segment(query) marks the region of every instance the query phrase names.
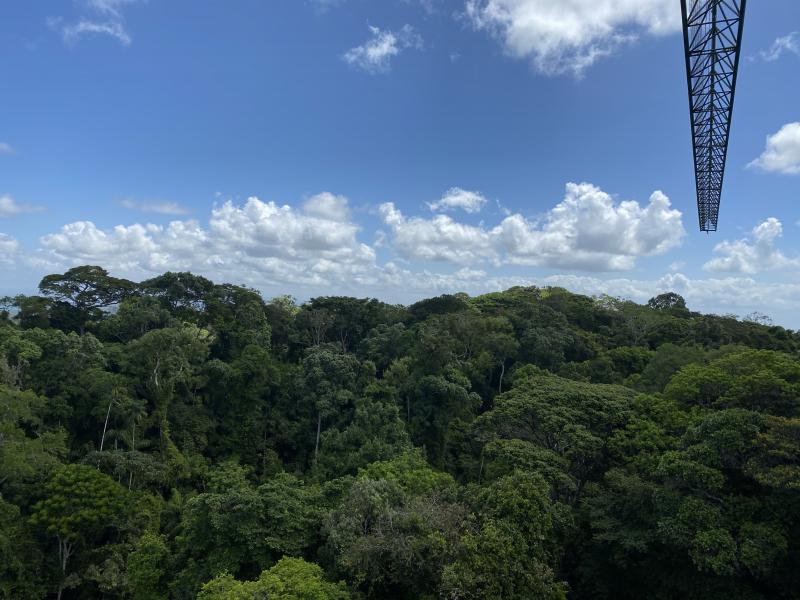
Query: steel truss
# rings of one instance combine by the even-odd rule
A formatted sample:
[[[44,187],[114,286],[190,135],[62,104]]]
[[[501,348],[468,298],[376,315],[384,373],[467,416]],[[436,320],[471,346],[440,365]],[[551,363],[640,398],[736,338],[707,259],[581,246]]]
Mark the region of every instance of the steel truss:
[[[681,0],[686,63],[699,221],[701,231],[716,231],[725,167],[741,46],[746,0]]]

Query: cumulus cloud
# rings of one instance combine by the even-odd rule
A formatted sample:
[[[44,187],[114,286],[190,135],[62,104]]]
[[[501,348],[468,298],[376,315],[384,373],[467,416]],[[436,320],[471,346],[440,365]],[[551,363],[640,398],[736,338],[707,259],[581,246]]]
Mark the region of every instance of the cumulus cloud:
[[[121,44],[126,46],[130,44],[132,40],[126,28],[123,10],[127,5],[138,3],[143,0],[84,0],[79,3],[82,13],[77,21],[67,22],[62,18],[53,18],[48,21],[50,27],[60,32],[65,42],[69,44],[75,43],[87,35],[107,35],[117,39]]]
[[[147,201],[142,202],[131,199],[125,199],[120,201],[120,205],[125,208],[142,212],[169,215],[185,215],[190,212],[187,208],[175,202]]]
[[[6,154],[7,155],[14,154],[15,152],[14,148],[9,144],[4,142],[0,142],[0,155]]]
[[[57,272],[79,264],[102,264],[117,276],[143,279],[168,270],[188,270],[221,281],[249,284],[269,294],[290,292],[304,298],[325,293],[380,297],[392,302],[410,302],[433,295],[463,291],[474,295],[517,285],[560,286],[582,294],[620,296],[642,302],[659,293],[673,290],[685,296],[693,310],[746,313],[756,310],[778,316],[800,314],[800,283],[776,283],[745,276],[693,279],[677,271],[646,279],[565,274],[537,277],[499,263],[511,263],[497,232],[501,225],[489,229],[456,223],[447,215],[436,215],[431,219],[407,218],[390,202],[379,207],[395,250],[407,258],[446,261],[437,265],[390,260],[378,262],[374,248],[358,241],[359,227],[353,220],[346,197],[323,193],[309,198],[299,206],[280,205],[253,197],[240,204],[229,201],[213,207],[207,225],[194,220],[176,220],[166,225],[133,223],[104,229],[89,221],[76,221],[40,238],[38,248],[23,249],[21,243],[7,234],[0,234],[0,270],[26,269],[37,274]],[[525,234],[533,236],[545,249],[558,248],[566,252],[597,250],[605,257],[619,252],[644,254],[660,252],[680,238],[680,233],[634,241],[620,234],[618,219],[635,228],[666,210],[666,221],[675,219],[666,199],[657,193],[646,207],[614,203],[593,185],[571,185],[563,202],[544,215],[539,224],[527,222]],[[614,242],[591,230],[586,234],[584,224],[589,214],[608,219],[606,226],[623,240]],[[780,231],[770,219],[755,229],[752,237],[758,243],[778,238]],[[542,264],[559,264],[566,259],[543,253]]]
[[[428,204],[429,208],[433,211],[445,211],[457,209],[461,209],[468,213],[476,213],[480,211],[488,200],[479,192],[464,190],[458,187],[452,187],[439,200]]]
[[[407,218],[392,202],[381,204],[378,210],[382,219],[391,229],[393,240],[393,246],[402,256],[412,259],[431,261],[445,261],[457,263],[473,263],[495,260],[497,255],[488,232],[482,228],[456,222],[447,215],[438,215],[430,219],[415,217]]]
[[[603,279],[570,275],[556,275],[540,280],[544,284],[561,286],[576,292],[592,295],[608,294],[642,302],[660,293],[672,291],[683,295],[692,309],[719,313],[761,311],[795,311],[800,309],[800,283],[765,282],[748,277],[733,277],[692,279],[681,273],[669,273],[659,278],[650,280],[621,278],[617,279]]]
[[[659,191],[653,193],[648,204],[642,208],[637,201],[624,201],[616,204],[611,196],[594,185],[568,183],[564,200],[546,214],[543,225],[531,222],[517,214],[508,217],[492,231],[512,263],[598,270],[620,270],[633,268],[637,257],[661,254],[679,245],[685,233],[680,211],[672,208],[668,197]]]
[[[800,56],[800,34],[795,31],[785,36],[777,37],[768,49],[759,51],[759,57],[763,60],[769,62],[773,62],[779,59],[786,53],[791,53]]]
[[[0,217],[9,217],[27,213],[40,212],[44,210],[44,207],[20,203],[15,200],[11,195],[0,195]]]
[[[569,183],[563,200],[538,221],[532,221],[519,214],[511,214],[491,229],[458,223],[445,214],[429,219],[405,217],[392,203],[381,204],[380,211],[384,223],[391,228],[395,249],[407,258],[468,263],[491,261],[497,263],[605,271],[631,269],[639,257],[661,254],[679,245],[685,233],[680,211],[672,208],[669,199],[659,191],[653,192],[646,207],[635,201],[615,202],[610,195],[593,185]]]
[[[516,58],[529,58],[537,70],[546,74],[559,74],[570,72],[578,76],[598,60],[614,52],[623,45],[634,41],[641,35],[661,35],[680,31],[680,11],[677,3],[672,0],[572,0],[566,1],[540,0],[466,0],[465,15],[475,29],[488,31],[502,42],[505,52]]]
[[[0,233],[0,265],[9,266],[13,266],[15,263],[16,256],[19,250],[19,244],[17,240],[8,234]]]
[[[405,50],[410,48],[421,49],[422,45],[422,39],[412,26],[407,24],[397,31],[383,30],[373,26],[368,27],[372,36],[363,44],[350,49],[341,58],[350,65],[363,70],[371,74],[385,73],[391,69],[391,60]]]
[[[767,136],[765,150],[758,158],[749,163],[748,167],[761,169],[766,171],[787,174],[800,174],[800,122],[794,122],[783,125],[778,132]]]
[[[731,242],[726,240],[716,245],[714,251],[718,256],[705,263],[704,270],[735,272],[753,274],[767,270],[786,268],[800,268],[800,258],[787,258],[775,245],[776,241],[781,237],[783,232],[781,221],[771,216],[752,230],[750,238],[745,238]]]
[[[357,241],[358,226],[350,221],[346,198],[327,193],[309,198],[300,210],[251,197],[241,207],[229,201],[213,209],[207,229],[194,220],[174,221],[165,226],[150,224],[120,225],[110,229],[103,229],[88,221],[66,224],[59,232],[42,237],[36,259],[50,265],[102,264],[130,276],[144,276],[168,270],[192,270],[227,280],[244,281],[261,285],[288,283],[330,285],[341,279],[350,280],[375,263],[374,249]]]

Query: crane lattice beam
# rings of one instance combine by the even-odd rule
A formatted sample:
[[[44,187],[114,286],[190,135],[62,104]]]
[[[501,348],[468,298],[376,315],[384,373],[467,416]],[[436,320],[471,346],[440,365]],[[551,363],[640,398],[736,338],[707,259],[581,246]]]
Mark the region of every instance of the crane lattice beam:
[[[727,152],[741,46],[746,0],[681,0],[686,63],[699,221],[700,231],[716,231]]]

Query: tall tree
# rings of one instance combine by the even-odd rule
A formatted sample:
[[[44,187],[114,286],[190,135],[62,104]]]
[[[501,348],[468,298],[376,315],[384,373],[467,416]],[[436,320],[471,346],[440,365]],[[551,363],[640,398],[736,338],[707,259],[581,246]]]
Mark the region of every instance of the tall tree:
[[[120,528],[125,504],[125,490],[110,478],[91,467],[73,464],[65,466],[54,475],[45,487],[45,498],[34,505],[31,520],[34,525],[40,527],[57,541],[57,553],[60,575],[56,597],[60,599],[65,588],[79,582],[78,574],[70,573],[71,559],[82,548],[90,549],[107,533]]]
[[[42,294],[58,302],[65,303],[73,307],[77,311],[79,331],[83,335],[86,324],[89,320],[97,317],[99,309],[118,304],[126,297],[132,294],[135,289],[135,284],[130,281],[110,276],[106,270],[98,266],[81,266],[70,269],[64,273],[45,276],[39,284],[39,289]]]

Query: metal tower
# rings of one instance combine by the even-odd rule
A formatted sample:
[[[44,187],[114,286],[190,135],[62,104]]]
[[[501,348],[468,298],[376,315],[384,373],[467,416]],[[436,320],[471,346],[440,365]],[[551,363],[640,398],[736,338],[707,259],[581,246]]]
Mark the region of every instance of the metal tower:
[[[700,231],[716,231],[725,166],[743,29],[746,0],[681,0],[691,123]]]

